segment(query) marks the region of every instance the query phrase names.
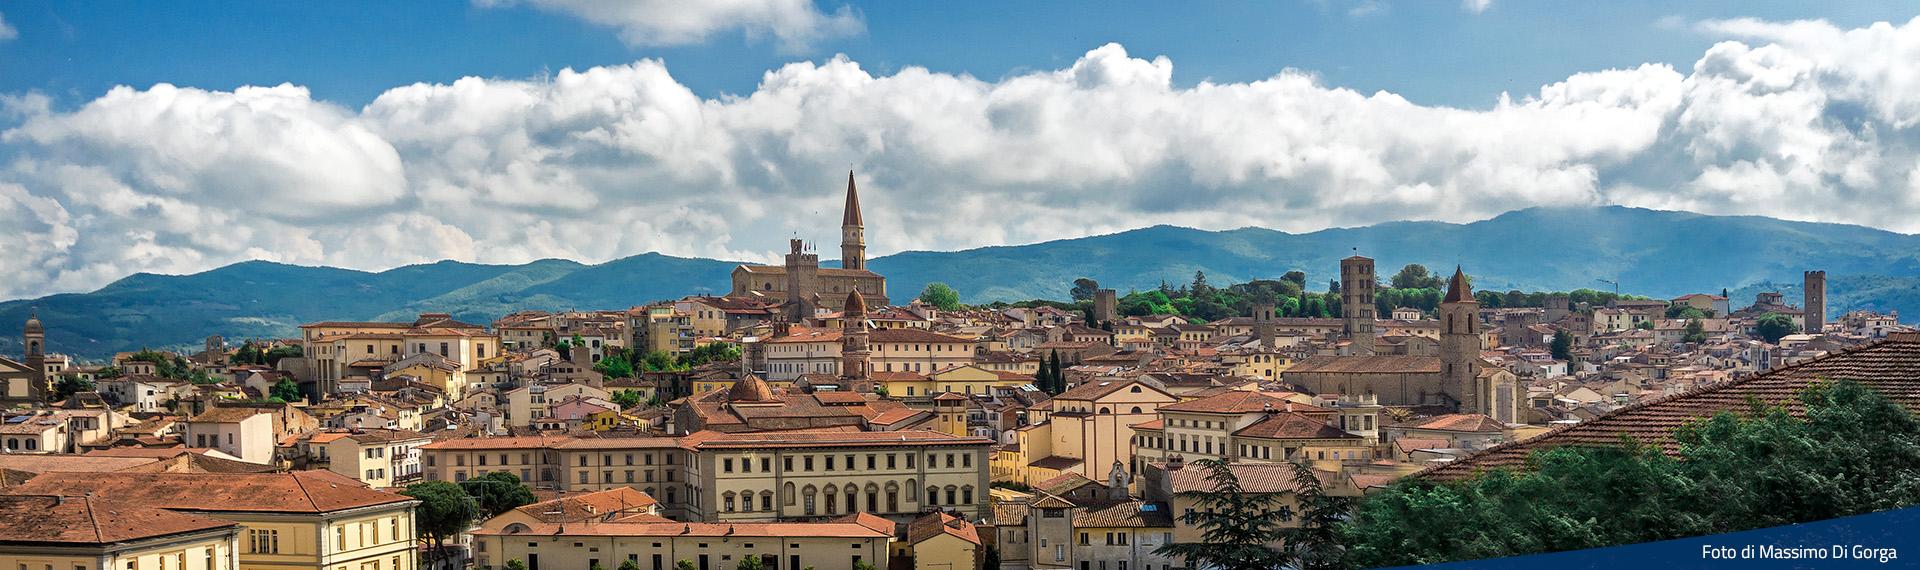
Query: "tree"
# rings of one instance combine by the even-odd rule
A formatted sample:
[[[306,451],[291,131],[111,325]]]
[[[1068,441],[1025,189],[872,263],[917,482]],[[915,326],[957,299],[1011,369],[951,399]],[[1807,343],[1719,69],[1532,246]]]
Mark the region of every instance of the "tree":
[[[1074,279],[1073,286],[1070,291],[1070,298],[1075,301],[1088,300],[1093,299],[1099,288],[1098,282],[1093,279],[1085,277]]]
[[[1340,568],[1344,557],[1338,525],[1344,520],[1354,501],[1348,497],[1333,496],[1326,493],[1322,481],[1308,464],[1295,461],[1292,465],[1295,498],[1300,508],[1299,525],[1280,530],[1284,554],[1303,570]]]
[[[642,404],[642,396],[638,391],[622,389],[615,392],[610,396],[610,400],[624,409],[629,409]]]
[[[1800,329],[1787,315],[1769,312],[1759,317],[1755,323],[1755,331],[1768,343],[1777,343],[1785,336],[1797,333]]]
[[[711,362],[737,361],[742,357],[738,347],[730,343],[722,342],[713,342],[697,346],[692,350],[680,356],[677,360],[677,364],[683,369],[688,369]]]
[[[1295,270],[1284,273],[1280,280],[1294,283],[1299,289],[1304,290],[1306,285],[1307,277],[1303,271]]]
[[[627,559],[622,561],[617,570],[641,570],[637,561],[633,559]]]
[[[515,475],[504,471],[496,471],[460,482],[461,488],[473,498],[486,517],[496,516],[521,506],[534,503],[535,499],[530,488]]]
[[[641,367],[644,371],[653,372],[668,372],[684,370],[688,368],[678,362],[673,354],[663,351],[650,351],[641,359]]]
[[[996,569],[1001,567],[1001,555],[997,547],[991,545],[986,547],[985,551],[983,555],[981,568],[986,569]]]
[[[282,359],[292,357],[299,357],[303,356],[303,349],[298,346],[279,346],[266,351],[263,355],[264,364],[270,366],[274,366]]]
[[[741,556],[742,557],[736,566],[737,570],[762,570],[764,565],[760,556],[749,554]]]
[[[1652,330],[1654,327],[1652,320],[1644,320],[1634,325],[1634,328],[1642,330]]]
[[[871,563],[862,559],[852,565],[852,570],[876,570],[876,567]]]
[[[698,568],[694,562],[690,560],[680,560],[675,563],[676,570],[697,570]]]
[[[433,544],[434,560],[444,559],[447,553],[445,545],[446,540],[466,531],[481,514],[476,502],[456,484],[445,481],[427,481],[409,485],[401,494],[421,501],[416,508],[415,526],[418,533]]]
[[[1213,486],[1213,490],[1192,490],[1180,492],[1176,496],[1193,501],[1194,509],[1180,516],[1183,522],[1199,529],[1201,541],[1166,544],[1155,549],[1155,553],[1164,556],[1185,558],[1189,566],[1235,570],[1260,570],[1286,567],[1290,561],[1287,554],[1267,547],[1265,543],[1282,533],[1282,526],[1292,515],[1282,507],[1283,496],[1275,493],[1250,493],[1245,490],[1227,464],[1218,460],[1208,459],[1194,462],[1187,467],[1207,470],[1207,479]]]
[[[605,356],[593,365],[593,369],[609,379],[631,378],[635,375],[630,359],[622,353],[616,353]]]
[[[298,384],[290,378],[282,378],[270,387],[269,394],[270,398],[276,398],[283,402],[295,402],[304,400],[304,396]]]
[[[1682,341],[1689,343],[1700,343],[1705,341],[1707,336],[1704,330],[1704,326],[1701,319],[1693,319],[1688,321],[1683,330]]]
[[[77,393],[97,390],[94,382],[76,375],[62,375],[55,385],[55,400],[63,400]]]
[[[505,563],[505,570],[528,570],[525,563],[517,559],[513,559]]]
[[[1562,330],[1556,331],[1550,344],[1550,351],[1553,358],[1571,362],[1572,358],[1573,336],[1566,331]]]
[[[927,284],[919,296],[920,300],[941,310],[953,311],[960,308],[959,296],[958,292],[948,285],[939,281]]]
[[[1399,289],[1440,289],[1446,286],[1439,276],[1430,274],[1427,268],[1419,264],[1408,264],[1392,277],[1389,282],[1391,287]]]

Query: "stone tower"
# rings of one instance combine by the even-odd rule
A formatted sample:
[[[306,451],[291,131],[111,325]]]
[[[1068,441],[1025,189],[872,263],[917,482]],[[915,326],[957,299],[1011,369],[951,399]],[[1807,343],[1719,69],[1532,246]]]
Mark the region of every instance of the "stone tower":
[[[849,293],[844,306],[842,329],[841,370],[842,383],[846,389],[862,392],[872,392],[873,382],[871,376],[871,359],[865,300],[857,290]]]
[[[1442,385],[1444,390],[1458,398],[1460,411],[1474,413],[1490,413],[1489,407],[1483,404],[1478,381],[1480,362],[1479,354],[1481,345],[1478,317],[1478,306],[1463,271],[1458,266],[1450,281],[1447,293],[1438,308],[1442,329],[1439,347],[1442,364]]]
[[[1806,332],[1816,334],[1823,332],[1826,319],[1825,284],[1825,270],[1815,270],[1803,272],[1803,314]]]
[[[866,243],[864,237],[864,227],[853,172],[849,171],[843,216],[841,252],[842,268],[852,270],[866,270],[865,255]]]
[[[1343,328],[1344,335],[1350,340],[1350,353],[1354,355],[1371,355],[1375,353],[1375,340],[1374,329],[1377,309],[1375,303],[1376,277],[1374,271],[1374,259],[1356,255],[1341,261],[1341,281]]]
[[[1272,350],[1277,342],[1275,328],[1276,309],[1272,302],[1257,302],[1252,305],[1253,332],[1259,348]]]
[[[1096,325],[1101,322],[1108,322],[1116,319],[1117,293],[1114,289],[1099,289],[1094,292],[1093,301],[1093,318]]]
[[[790,239],[790,252],[785,256],[787,317],[790,322],[802,322],[815,315],[814,295],[816,288],[819,263],[817,254],[807,252],[803,241],[799,239]]]
[[[36,313],[30,313],[30,317],[25,323],[23,330],[24,363],[29,370],[29,379],[28,396],[34,403],[46,403],[53,391],[50,382],[45,373],[45,333]]]

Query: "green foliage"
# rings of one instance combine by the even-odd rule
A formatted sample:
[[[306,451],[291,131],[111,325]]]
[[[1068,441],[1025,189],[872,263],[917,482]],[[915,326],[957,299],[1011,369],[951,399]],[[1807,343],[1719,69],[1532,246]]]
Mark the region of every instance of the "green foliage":
[[[876,567],[871,563],[865,560],[862,560],[852,565],[852,570],[876,570]]]
[[[155,376],[168,379],[188,381],[195,384],[209,384],[217,382],[202,371],[194,370],[186,359],[179,355],[146,349],[142,349],[127,357],[126,361],[153,363],[155,370]]]
[[[640,363],[642,370],[649,372],[666,372],[683,371],[690,368],[679,363],[679,359],[672,354],[664,351],[650,351],[643,356]]]
[[[1704,342],[1707,338],[1702,320],[1698,319],[1694,319],[1688,321],[1683,330],[1682,341],[1689,343],[1699,343]]]
[[[1642,321],[1634,325],[1634,328],[1642,330],[1651,330],[1655,327],[1651,320],[1645,320],[1647,321]]]
[[[632,378],[635,373],[632,363],[624,351],[611,351],[593,365],[593,369],[610,379]]]
[[[85,379],[77,375],[69,374],[61,376],[55,384],[55,390],[54,399],[60,400],[66,399],[76,393],[94,391],[97,385],[91,380]]]
[[[985,548],[983,555],[981,568],[986,569],[995,569],[1000,568],[1002,564],[1000,550],[996,547],[990,545]]]
[[[445,541],[467,530],[475,520],[483,514],[475,501],[456,484],[445,481],[428,481],[409,485],[401,494],[421,501],[416,507],[415,527],[418,533],[435,545],[436,558],[445,556]]]
[[[1438,275],[1430,274],[1427,268],[1419,264],[1407,264],[1388,281],[1393,289],[1429,289],[1438,290],[1446,287],[1445,280]]]
[[[1668,307],[1665,313],[1668,319],[1699,319],[1706,318],[1710,316],[1708,312],[1692,306],[1684,304],[1676,304]]]
[[[617,570],[640,570],[641,567],[637,561],[633,559],[627,559],[622,561]]]
[[[610,396],[610,400],[624,409],[629,409],[642,404],[642,396],[639,391],[622,389],[616,391]]]
[[[750,554],[742,556],[740,560],[736,566],[737,570],[762,570],[764,567],[761,556]]]
[[[711,362],[722,362],[737,361],[742,357],[738,347],[728,343],[716,342],[697,346],[689,352],[679,357],[678,364],[685,368],[690,368]]]
[[[956,310],[960,308],[959,293],[949,285],[939,282],[933,282],[926,285],[918,299],[941,310]]]
[[[1573,336],[1565,330],[1557,330],[1550,343],[1550,351],[1553,358],[1560,360],[1572,361]]]
[[[1299,524],[1280,530],[1284,554],[1304,570],[1342,568],[1344,553],[1338,526],[1351,510],[1354,500],[1350,497],[1334,496],[1326,493],[1322,482],[1310,466],[1303,462],[1290,463],[1293,469],[1293,480],[1296,490],[1294,495],[1300,507]]]
[[[1756,331],[1767,343],[1778,343],[1782,337],[1799,332],[1799,328],[1788,315],[1769,312],[1756,319],[1755,326]]]
[[[1535,451],[1523,472],[1493,471],[1462,482],[1443,483],[1408,478],[1364,499],[1340,532],[1352,567],[1424,564],[1646,542],[1815,521],[1920,504],[1920,422],[1906,408],[1856,383],[1815,384],[1798,395],[1803,417],[1755,402],[1745,414],[1723,413],[1690,423],[1675,431],[1678,458],[1630,441],[1610,447],[1565,447]]]
[[[675,563],[676,570],[697,570],[697,565],[691,560],[680,560]]]
[[[300,389],[299,385],[290,378],[283,378],[270,387],[268,396],[271,398],[276,398],[284,402],[289,402],[304,401],[304,396]]]
[[[526,564],[520,560],[514,559],[506,562],[504,566],[505,570],[527,570]]]
[[[1227,464],[1218,460],[1209,459],[1192,462],[1187,468],[1206,470],[1214,489],[1183,491],[1176,496],[1193,501],[1193,510],[1181,515],[1181,522],[1195,527],[1200,533],[1200,541],[1166,544],[1155,549],[1155,555],[1184,558],[1190,566],[1240,570],[1270,569],[1286,567],[1291,559],[1286,553],[1269,548],[1266,543],[1281,534],[1292,515],[1283,508],[1284,494],[1246,492]]]
[[[460,486],[476,503],[486,517],[496,516],[518,507],[533,503],[535,499],[530,488],[515,475],[502,471],[496,471],[460,482]]]
[[[1090,278],[1084,277],[1074,279],[1072,288],[1069,292],[1069,298],[1075,301],[1092,300],[1099,287],[1098,282]]]

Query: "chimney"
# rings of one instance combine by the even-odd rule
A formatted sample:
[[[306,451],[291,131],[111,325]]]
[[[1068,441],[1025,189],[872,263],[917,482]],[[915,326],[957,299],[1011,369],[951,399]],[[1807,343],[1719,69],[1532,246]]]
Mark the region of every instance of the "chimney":
[[[1294,409],[1293,408],[1293,403],[1289,401],[1285,405],[1285,411],[1289,413],[1293,413]]]

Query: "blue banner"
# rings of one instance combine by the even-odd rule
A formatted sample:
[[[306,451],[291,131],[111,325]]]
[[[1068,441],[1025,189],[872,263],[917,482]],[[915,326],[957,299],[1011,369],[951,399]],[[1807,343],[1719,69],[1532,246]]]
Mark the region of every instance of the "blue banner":
[[[1504,568],[1532,570],[1681,568],[1891,568],[1920,567],[1920,507],[1916,507],[1815,522],[1717,535],[1594,549],[1440,564],[1425,568],[1465,569]]]

